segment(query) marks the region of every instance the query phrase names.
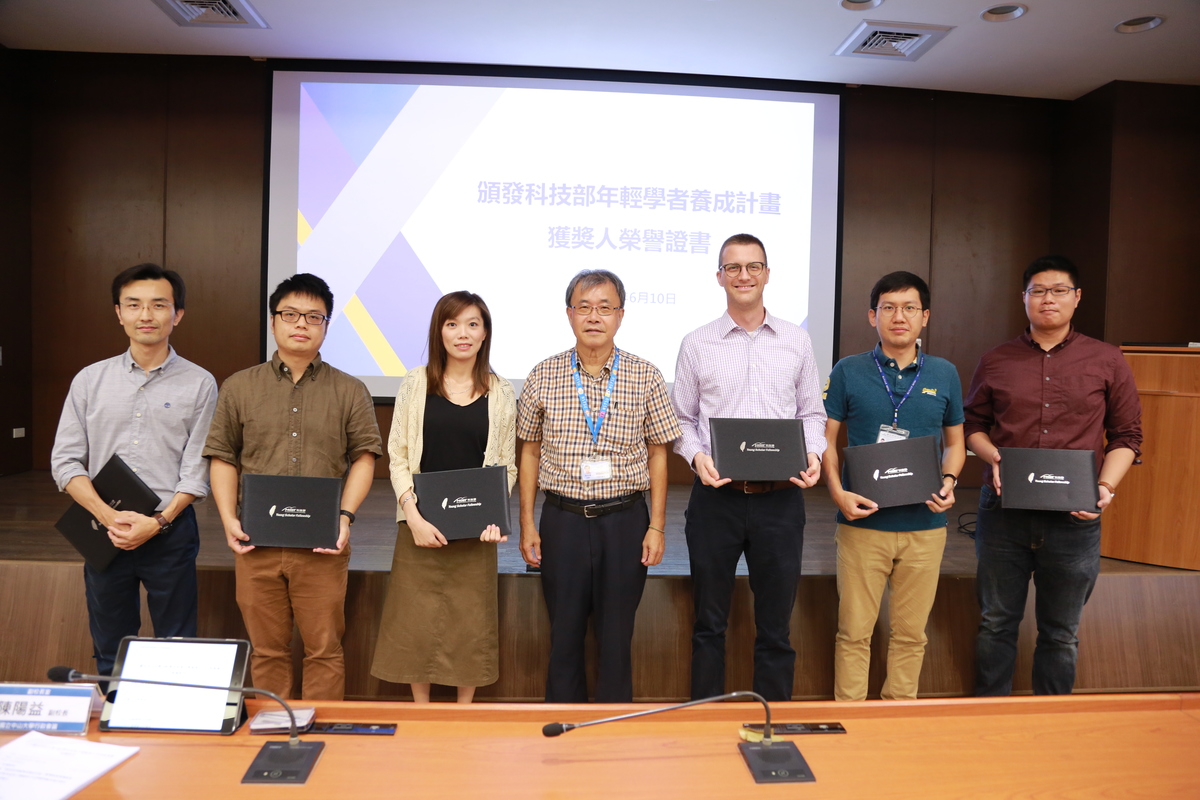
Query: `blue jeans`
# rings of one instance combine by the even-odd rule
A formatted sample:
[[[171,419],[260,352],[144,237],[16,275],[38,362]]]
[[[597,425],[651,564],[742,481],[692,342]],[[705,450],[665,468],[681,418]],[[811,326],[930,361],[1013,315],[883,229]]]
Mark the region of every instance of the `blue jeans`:
[[[976,644],[975,692],[977,696],[1005,696],[1010,694],[1017,651],[1018,628],[1024,615],[1030,575],[1036,588],[1035,610],[1038,633],[1033,661],[1032,683],[1034,694],[1069,694],[1073,690],[1078,652],[1077,633],[1083,608],[1095,585],[1100,565],[1100,520],[1084,521],[1065,512],[1003,509],[995,492],[986,485],[981,491],[975,541],[978,560],[976,589],[982,616]]]
[[[754,603],[755,637],[753,690],[771,701],[791,700],[796,654],[790,642],[790,622],[800,576],[805,514],[802,490],[796,486],[762,494],[746,494],[730,488],[715,489],[695,480],[686,514],[685,529],[694,588],[695,619],[692,642],[691,692],[693,700],[725,693],[725,640],[738,560],[745,553]]]
[[[141,624],[139,584],[144,584],[155,637],[195,637],[197,629],[197,582],[195,562],[200,545],[194,509],[189,505],[176,519],[170,532],[153,537],[134,550],[120,552],[105,571],[98,572],[85,564],[85,589],[97,674],[111,675],[120,642],[125,636],[137,636]]]

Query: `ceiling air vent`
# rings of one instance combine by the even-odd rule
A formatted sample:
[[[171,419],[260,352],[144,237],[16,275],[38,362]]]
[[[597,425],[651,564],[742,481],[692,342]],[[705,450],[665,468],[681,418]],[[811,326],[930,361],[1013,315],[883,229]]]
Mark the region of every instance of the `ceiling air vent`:
[[[257,28],[264,29],[270,28],[247,0],[153,0],[167,15],[179,25],[185,27]]]
[[[917,60],[953,28],[949,26],[867,20],[858,25],[854,31],[835,51],[834,55],[909,61]]]

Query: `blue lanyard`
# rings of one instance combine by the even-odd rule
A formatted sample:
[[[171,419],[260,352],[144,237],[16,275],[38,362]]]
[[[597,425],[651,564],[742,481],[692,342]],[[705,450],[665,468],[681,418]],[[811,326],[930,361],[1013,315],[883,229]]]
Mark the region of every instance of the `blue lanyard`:
[[[619,350],[614,347],[613,363],[610,372],[610,376],[599,413],[594,421],[591,416],[589,403],[579,373],[578,356],[573,348],[572,352],[573,376],[578,396],[584,415],[586,423],[594,444],[598,443],[599,433],[606,417],[615,383],[619,366]]]
[[[919,379],[923,365],[924,358],[923,353],[918,353],[918,368],[912,382],[902,398],[897,402],[893,391],[886,377],[881,364],[873,349],[871,353],[876,365],[894,410],[893,424],[893,428],[899,429],[898,420],[898,416],[900,408],[908,398]]]

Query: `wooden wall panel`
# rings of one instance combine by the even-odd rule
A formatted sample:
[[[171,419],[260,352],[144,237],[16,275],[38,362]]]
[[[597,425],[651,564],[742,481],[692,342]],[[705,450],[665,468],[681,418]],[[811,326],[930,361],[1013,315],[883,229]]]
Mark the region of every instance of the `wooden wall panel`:
[[[1025,267],[1049,248],[1053,102],[964,95],[941,95],[937,107],[937,120],[930,283],[933,295],[940,299],[929,325],[937,354],[950,359],[957,367],[965,388],[982,353],[1020,332],[1027,325],[1020,294],[1020,275]]]
[[[870,289],[879,278],[892,271],[906,270],[929,280],[934,147],[934,93],[863,86],[844,93],[844,114],[843,240],[838,358],[869,350],[879,339],[866,320]]]
[[[0,327],[0,391],[0,475],[14,474],[32,469],[32,363],[31,340],[32,310],[30,220],[30,111],[25,61],[22,54],[0,47],[0,254],[0,283],[4,286],[7,299],[4,325]],[[25,438],[12,438],[13,428],[25,428]]]
[[[72,54],[30,54],[30,65],[35,77],[32,131],[32,296],[35,309],[57,309],[54,324],[38,326],[32,345],[34,364],[34,409],[33,440],[35,468],[49,468],[49,453],[63,401],[72,378],[85,365],[119,353],[129,345],[116,319],[110,293],[112,278],[123,269],[143,261],[162,262],[166,117],[164,60],[157,57]]]
[[[211,371],[220,384],[230,374],[260,362],[261,283],[264,150],[269,73],[265,63],[239,58],[171,58],[165,101],[167,111],[165,195],[164,266],[179,271],[188,285],[188,312],[171,340],[180,353]]]
[[[1103,573],[1082,618],[1078,691],[1155,690],[1200,690],[1200,574],[1182,573]],[[66,664],[82,670],[92,666],[81,570],[78,564],[0,561],[0,640],[21,645],[0,648],[0,681],[38,681],[50,665]],[[650,702],[687,699],[690,679],[691,580],[680,575],[650,578],[638,614],[633,643],[635,700]],[[500,681],[477,692],[478,699],[539,701],[543,698],[549,647],[549,625],[537,575],[505,574],[499,578]],[[929,643],[920,681],[920,696],[968,696],[973,688],[974,638],[979,620],[973,577],[943,575],[928,627]],[[832,695],[833,644],[836,627],[836,588],[834,575],[806,576],[801,582],[793,618],[792,639],[798,654],[794,699],[829,699]],[[348,698],[408,699],[407,686],[382,682],[368,675],[389,573],[351,571],[346,604],[347,629],[345,639]],[[242,638],[246,636],[234,596],[234,572],[228,568],[200,568],[200,636]],[[752,597],[746,577],[737,580],[727,642],[727,689],[751,687],[754,631],[750,614]],[[1034,637],[1033,592],[1021,630],[1014,692],[1028,694]],[[886,654],[886,621],[880,621],[873,641],[870,697],[878,697]],[[594,686],[594,652],[589,643],[589,668]],[[452,698],[451,690],[439,688],[434,697]],[[150,635],[150,627],[143,614],[142,635]]]
[[[1072,260],[1080,270],[1080,284],[1085,290],[1073,320],[1079,331],[1095,338],[1104,339],[1105,315],[1108,292],[1109,234],[1114,86],[1110,84],[1086,95],[1067,105],[1061,112],[1056,138],[1054,172],[1054,202],[1051,211],[1051,250]]]
[[[1200,291],[1200,228],[1195,222],[1200,203],[1200,86],[1140,84],[1119,82],[1115,86],[1112,153],[1111,212],[1109,235],[1109,288],[1105,333],[1106,341],[1118,344],[1126,341],[1181,342],[1200,340],[1194,305]]]

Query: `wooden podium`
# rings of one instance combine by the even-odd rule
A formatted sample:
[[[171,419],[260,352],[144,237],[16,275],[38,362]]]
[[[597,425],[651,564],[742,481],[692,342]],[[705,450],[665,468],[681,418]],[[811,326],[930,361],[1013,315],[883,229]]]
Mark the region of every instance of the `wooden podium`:
[[[1143,447],[1142,464],[1132,466],[1121,484],[1112,507],[1103,515],[1101,553],[1105,557],[1170,567],[1200,570],[1200,505],[1193,500],[1200,475],[1200,348],[1170,347],[1121,347],[1131,367],[1142,404]]]

